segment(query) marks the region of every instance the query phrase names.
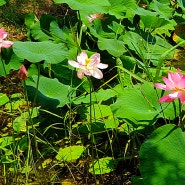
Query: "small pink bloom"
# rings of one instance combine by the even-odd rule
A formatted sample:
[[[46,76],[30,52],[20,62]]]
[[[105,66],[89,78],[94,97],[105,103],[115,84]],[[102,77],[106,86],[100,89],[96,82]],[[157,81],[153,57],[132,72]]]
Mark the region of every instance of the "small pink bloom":
[[[105,20],[107,19],[104,17],[103,18],[104,14],[91,14],[91,15],[87,17],[90,23],[91,23],[96,19],[98,18],[104,21]]]
[[[24,80],[26,80],[28,76],[28,72],[25,66],[23,65],[22,64],[19,70],[18,75],[19,79]]]
[[[84,76],[84,74],[90,76],[92,76],[98,79],[102,79],[103,77],[103,73],[98,69],[104,69],[108,67],[108,65],[106,64],[100,63],[100,55],[99,53],[93,54],[89,59],[87,55],[83,50],[77,57],[77,62],[72,60],[69,60],[68,63],[72,66],[79,69],[77,73],[78,78],[82,79]]]
[[[174,101],[174,100],[179,98],[181,102],[181,103],[185,104],[185,75],[183,75],[181,74],[179,69],[177,69],[177,72],[173,73],[172,72],[168,72],[168,78],[164,77],[162,77],[165,84],[156,83],[153,85],[157,88],[164,90],[169,91],[169,93],[158,100],[158,102],[170,102]]]
[[[1,48],[8,48],[12,46],[13,42],[12,41],[4,40],[7,36],[8,34],[9,33],[5,32],[4,28],[1,28],[0,31],[0,51],[1,53]]]

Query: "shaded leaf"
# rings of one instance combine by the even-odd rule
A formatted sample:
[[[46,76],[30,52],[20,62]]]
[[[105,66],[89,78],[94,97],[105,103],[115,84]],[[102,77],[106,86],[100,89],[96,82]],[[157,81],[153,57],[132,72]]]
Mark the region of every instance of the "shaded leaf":
[[[43,106],[48,108],[61,107],[65,105],[65,104],[69,102],[69,100],[68,96],[70,91],[70,87],[61,83],[56,79],[52,79],[41,76],[39,82],[38,92],[37,99],[37,103],[39,103]],[[29,98],[33,101],[36,94],[36,88],[35,90],[37,80],[37,76],[32,75],[33,81],[29,80],[27,83],[28,94]],[[76,94],[74,93],[73,93],[74,95]]]
[[[131,178],[131,180],[133,184],[134,185],[145,185],[142,177],[133,175]]]
[[[185,151],[185,133],[177,126],[172,124],[168,124],[160,127],[152,133],[150,137],[141,147],[139,155],[140,161],[140,167],[141,175],[143,178],[145,184],[150,185],[167,185],[165,184],[174,185],[180,185],[184,184],[185,180],[185,157],[184,159]]]

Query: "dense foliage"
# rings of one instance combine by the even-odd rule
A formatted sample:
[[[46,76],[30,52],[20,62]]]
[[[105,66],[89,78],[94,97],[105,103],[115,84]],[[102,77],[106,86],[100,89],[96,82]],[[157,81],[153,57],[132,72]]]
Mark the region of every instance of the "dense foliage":
[[[19,70],[18,75],[24,88],[24,94],[18,93],[12,94],[0,93],[0,104],[3,113],[11,116],[11,120],[6,129],[12,130],[1,135],[0,142],[0,162],[3,167],[4,183],[8,182],[9,175],[25,174],[25,183],[29,183],[29,177],[32,172],[45,170],[56,169],[55,173],[46,178],[42,183],[49,181],[55,183],[60,175],[57,170],[74,168],[79,169],[83,161],[89,174],[94,175],[94,180],[97,185],[97,178],[104,174],[110,174],[119,169],[123,174],[125,171],[124,164],[132,163],[139,170],[133,174],[131,182],[135,185],[171,185],[183,185],[185,178],[184,168],[185,169],[184,157],[185,152],[184,125],[184,75],[185,70],[184,57],[185,35],[184,36],[185,7],[182,0],[145,0],[141,1],[131,0],[87,0],[53,0],[57,4],[67,4],[70,8],[70,13],[60,17],[44,14],[39,20],[34,13],[29,13],[24,20],[27,27],[27,41],[15,41],[12,46],[5,47],[1,45],[1,52],[0,75],[6,77],[13,70]],[[158,85],[164,81],[169,88],[163,85]],[[168,99],[159,99],[167,94]],[[7,2],[0,1],[0,6]],[[170,94],[163,90],[171,90]],[[169,83],[174,83],[172,88]],[[175,92],[175,97],[170,95]],[[168,75],[168,79],[163,77]]]

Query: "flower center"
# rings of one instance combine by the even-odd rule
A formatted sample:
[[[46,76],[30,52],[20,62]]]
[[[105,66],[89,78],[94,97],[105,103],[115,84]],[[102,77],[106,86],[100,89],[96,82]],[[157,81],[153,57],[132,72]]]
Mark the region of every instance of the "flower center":
[[[88,64],[91,60],[92,59],[88,58],[86,59],[85,60],[85,66],[89,65]]]

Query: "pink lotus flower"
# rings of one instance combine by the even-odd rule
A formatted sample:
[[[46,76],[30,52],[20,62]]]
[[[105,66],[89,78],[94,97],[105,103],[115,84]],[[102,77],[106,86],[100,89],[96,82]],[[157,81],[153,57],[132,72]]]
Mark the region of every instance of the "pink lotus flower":
[[[90,23],[91,23],[96,19],[98,18],[102,20],[106,20],[106,18],[102,16],[104,16],[104,14],[91,14],[91,15],[87,17]]]
[[[77,62],[72,60],[69,60],[68,63],[72,66],[79,69],[77,73],[78,78],[82,79],[84,76],[84,74],[90,76],[92,76],[98,79],[102,79],[103,77],[103,73],[98,69],[104,69],[108,67],[108,65],[106,64],[100,63],[100,55],[99,53],[93,54],[89,59],[87,55],[83,50],[77,57]]]
[[[179,69],[177,69],[177,72],[173,73],[172,72],[168,72],[168,78],[164,77],[162,77],[164,82],[167,85],[156,83],[154,85],[155,87],[164,90],[169,91],[169,93],[158,100],[158,102],[171,102],[175,100],[175,99],[179,99],[181,102],[181,103],[185,104],[185,75],[183,75],[181,74]]]
[[[22,64],[19,70],[18,75],[19,79],[24,80],[26,80],[28,76],[28,72],[25,66],[23,65]]]
[[[8,34],[8,32],[5,32],[4,28],[1,28],[0,31],[0,51],[1,53],[1,48],[7,48],[12,47],[10,46],[14,43],[12,41],[4,40],[7,36]]]

